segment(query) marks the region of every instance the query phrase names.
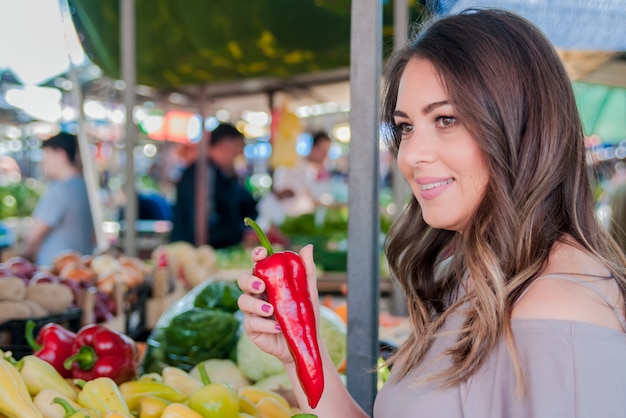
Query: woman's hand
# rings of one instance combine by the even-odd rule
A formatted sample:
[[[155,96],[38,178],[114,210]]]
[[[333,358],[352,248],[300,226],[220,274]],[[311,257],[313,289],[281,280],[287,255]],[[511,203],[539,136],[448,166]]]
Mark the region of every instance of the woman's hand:
[[[285,364],[294,362],[278,323],[273,317],[274,307],[265,300],[265,284],[261,279],[251,274],[243,274],[238,279],[238,284],[244,293],[238,300],[238,305],[244,316],[243,328],[251,339],[260,349],[276,357]],[[316,315],[316,322],[319,323],[319,298],[317,288],[316,268],[313,259],[313,245],[307,245],[301,249],[299,254],[305,266],[309,290]],[[252,253],[253,263],[267,257],[267,250],[262,247],[256,247]]]

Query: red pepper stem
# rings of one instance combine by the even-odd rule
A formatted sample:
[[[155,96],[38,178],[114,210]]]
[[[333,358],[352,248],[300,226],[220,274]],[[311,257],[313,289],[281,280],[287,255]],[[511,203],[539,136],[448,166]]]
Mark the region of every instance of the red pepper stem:
[[[74,363],[78,363],[79,368],[86,371],[92,369],[98,358],[96,355],[95,351],[92,347],[85,345],[80,348],[79,352],[69,357],[65,360],[63,364],[66,369],[69,370],[71,369]]]
[[[244,220],[244,224],[251,227],[254,230],[258,237],[261,245],[267,250],[269,256],[274,254],[271,244],[269,240],[264,232],[252,218],[246,217]]]
[[[25,330],[25,338],[28,344],[33,351],[34,352],[40,350],[42,347],[42,345],[38,344],[34,336],[34,329],[36,325],[35,321],[31,320],[26,321]]]
[[[67,400],[60,397],[55,397],[53,400],[54,403],[59,405],[63,408],[65,412],[65,416],[68,417],[78,411],[74,408],[72,406]]]

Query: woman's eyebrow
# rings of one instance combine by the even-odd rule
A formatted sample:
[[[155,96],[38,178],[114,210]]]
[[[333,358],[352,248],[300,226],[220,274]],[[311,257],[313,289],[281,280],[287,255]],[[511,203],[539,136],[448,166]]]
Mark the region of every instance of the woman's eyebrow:
[[[439,107],[450,104],[448,100],[444,100],[442,101],[434,102],[427,105],[422,109],[422,113],[425,115],[432,112],[434,110]]]
[[[434,102],[427,105],[422,109],[422,113],[425,115],[429,114],[437,108],[443,106],[448,105],[450,104],[448,100],[444,100],[442,101]],[[408,118],[408,115],[404,112],[400,110],[395,110],[393,114],[393,116],[403,117]]]
[[[402,111],[400,110],[396,110],[393,112],[393,116],[397,116],[401,117],[408,118],[408,115]]]

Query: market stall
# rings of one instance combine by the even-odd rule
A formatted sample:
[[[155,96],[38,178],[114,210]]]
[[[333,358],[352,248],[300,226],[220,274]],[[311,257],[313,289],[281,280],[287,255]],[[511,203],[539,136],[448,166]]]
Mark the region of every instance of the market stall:
[[[214,384],[228,383],[238,388],[235,394],[228,392],[223,398],[233,403],[232,409],[253,414],[267,408],[281,409],[285,417],[297,412],[279,367],[253,350],[243,336],[237,333],[238,320],[233,300],[237,296],[231,282],[241,270],[250,271],[248,250],[218,253],[209,248],[176,243],[157,247],[149,259],[132,261],[143,273],[143,281],[129,281],[124,274],[134,267],[121,268],[130,254],[102,254],[100,259],[80,259],[74,270],[58,268],[53,272],[60,283],[84,283],[72,297],[70,306],[47,309],[35,322],[37,334],[49,322],[58,322],[74,333],[91,324],[103,325],[142,342],[137,346],[145,349],[140,360],[134,359],[134,375],[127,382],[115,382],[123,397],[118,400],[123,413],[137,413],[140,408],[148,408],[148,401],[138,399],[144,387],[158,387],[159,393],[179,409],[184,401],[200,413],[204,408],[196,399],[200,390],[206,389],[206,373]],[[381,303],[392,294],[393,289],[380,254],[380,232],[384,230],[379,210],[377,105],[381,63],[382,15],[381,2],[352,3],[351,71],[351,110],[352,140],[350,158],[350,218],[344,217],[345,235],[339,238],[312,234],[299,238],[294,230],[282,232],[291,237],[293,246],[322,238],[318,250],[320,273],[319,289],[323,296],[338,296],[325,301],[324,314],[330,318],[328,346],[333,346],[336,366],[347,373],[347,386],[365,410],[371,410],[375,393],[385,376],[384,370],[364,380],[362,371],[371,369],[381,354],[380,339],[401,342],[407,327],[398,322],[383,323]],[[327,69],[314,76],[294,76],[285,80],[258,79],[236,85],[248,93],[283,89],[293,94],[312,89],[315,84],[347,80],[348,73]],[[0,329],[5,341],[0,346],[15,356],[34,351],[21,337],[33,315],[31,310],[20,318],[7,318]],[[179,68],[180,73],[151,73],[159,88],[153,97],[169,95],[175,87],[194,100],[198,92],[195,86],[183,85],[179,77],[190,70]],[[233,93],[236,84],[220,83],[203,73],[191,71],[197,82],[210,83],[208,101],[217,101]],[[12,281],[19,288],[18,280],[27,291],[18,290],[17,302],[26,303],[29,286],[37,275],[33,270],[28,277]],[[77,390],[80,407],[100,407],[88,401],[88,386]],[[8,369],[21,389],[23,382],[28,391],[33,382],[23,373],[18,379],[12,369]],[[220,328],[208,338],[193,326],[196,319],[203,328]],[[113,72],[118,71],[117,53],[107,63]],[[101,18],[118,19],[119,9],[114,13],[101,13]],[[116,306],[116,312],[102,313],[108,303]],[[345,30],[347,16],[342,8],[341,30]],[[38,389],[32,389],[29,395],[37,405]],[[25,396],[21,408],[32,408]],[[109,36],[117,37],[117,28],[113,25]],[[6,360],[0,360],[0,369],[5,372]],[[177,81],[165,89],[163,82]],[[451,6],[453,2],[440,2],[442,7]],[[131,108],[135,95],[125,103]],[[134,224],[132,211],[126,221]],[[106,302],[98,292],[109,294]],[[127,247],[137,238],[129,236]],[[137,68],[137,78],[146,74]],[[280,66],[276,63],[275,73],[280,75]],[[351,313],[347,317],[344,311],[348,305]],[[197,105],[191,99],[188,108]],[[113,268],[107,274],[103,266]],[[349,289],[346,302],[345,284]],[[111,44],[119,46],[119,38]],[[199,68],[207,63],[195,63]],[[452,9],[439,10],[446,14]],[[92,14],[84,12],[83,19]]]

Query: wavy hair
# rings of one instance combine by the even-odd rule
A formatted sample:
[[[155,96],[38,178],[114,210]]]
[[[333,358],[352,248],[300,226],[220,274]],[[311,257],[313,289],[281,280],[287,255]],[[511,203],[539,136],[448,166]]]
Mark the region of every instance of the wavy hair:
[[[451,368],[431,377],[448,386],[464,381],[476,372],[500,337],[504,336],[516,368],[519,387],[524,382],[511,331],[510,316],[513,304],[545,265],[553,245],[568,235],[580,246],[603,262],[617,280],[626,301],[625,260],[618,247],[595,217],[595,204],[586,159],[583,130],[569,78],[554,48],[540,31],[522,17],[497,9],[474,9],[431,21],[405,48],[395,53],[386,65],[381,116],[383,136],[392,152],[397,156],[400,137],[391,129],[400,80],[407,63],[413,59],[425,59],[433,64],[458,118],[476,141],[484,156],[490,178],[483,198],[463,234],[432,228],[424,222],[419,204],[413,197],[388,234],[385,248],[392,274],[406,292],[413,331],[391,361],[399,370],[395,379],[402,378],[423,359],[440,327],[451,312],[468,302],[464,325],[455,344],[446,351],[452,361]],[[471,279],[472,287],[465,296],[457,299],[457,292],[467,274]]]

